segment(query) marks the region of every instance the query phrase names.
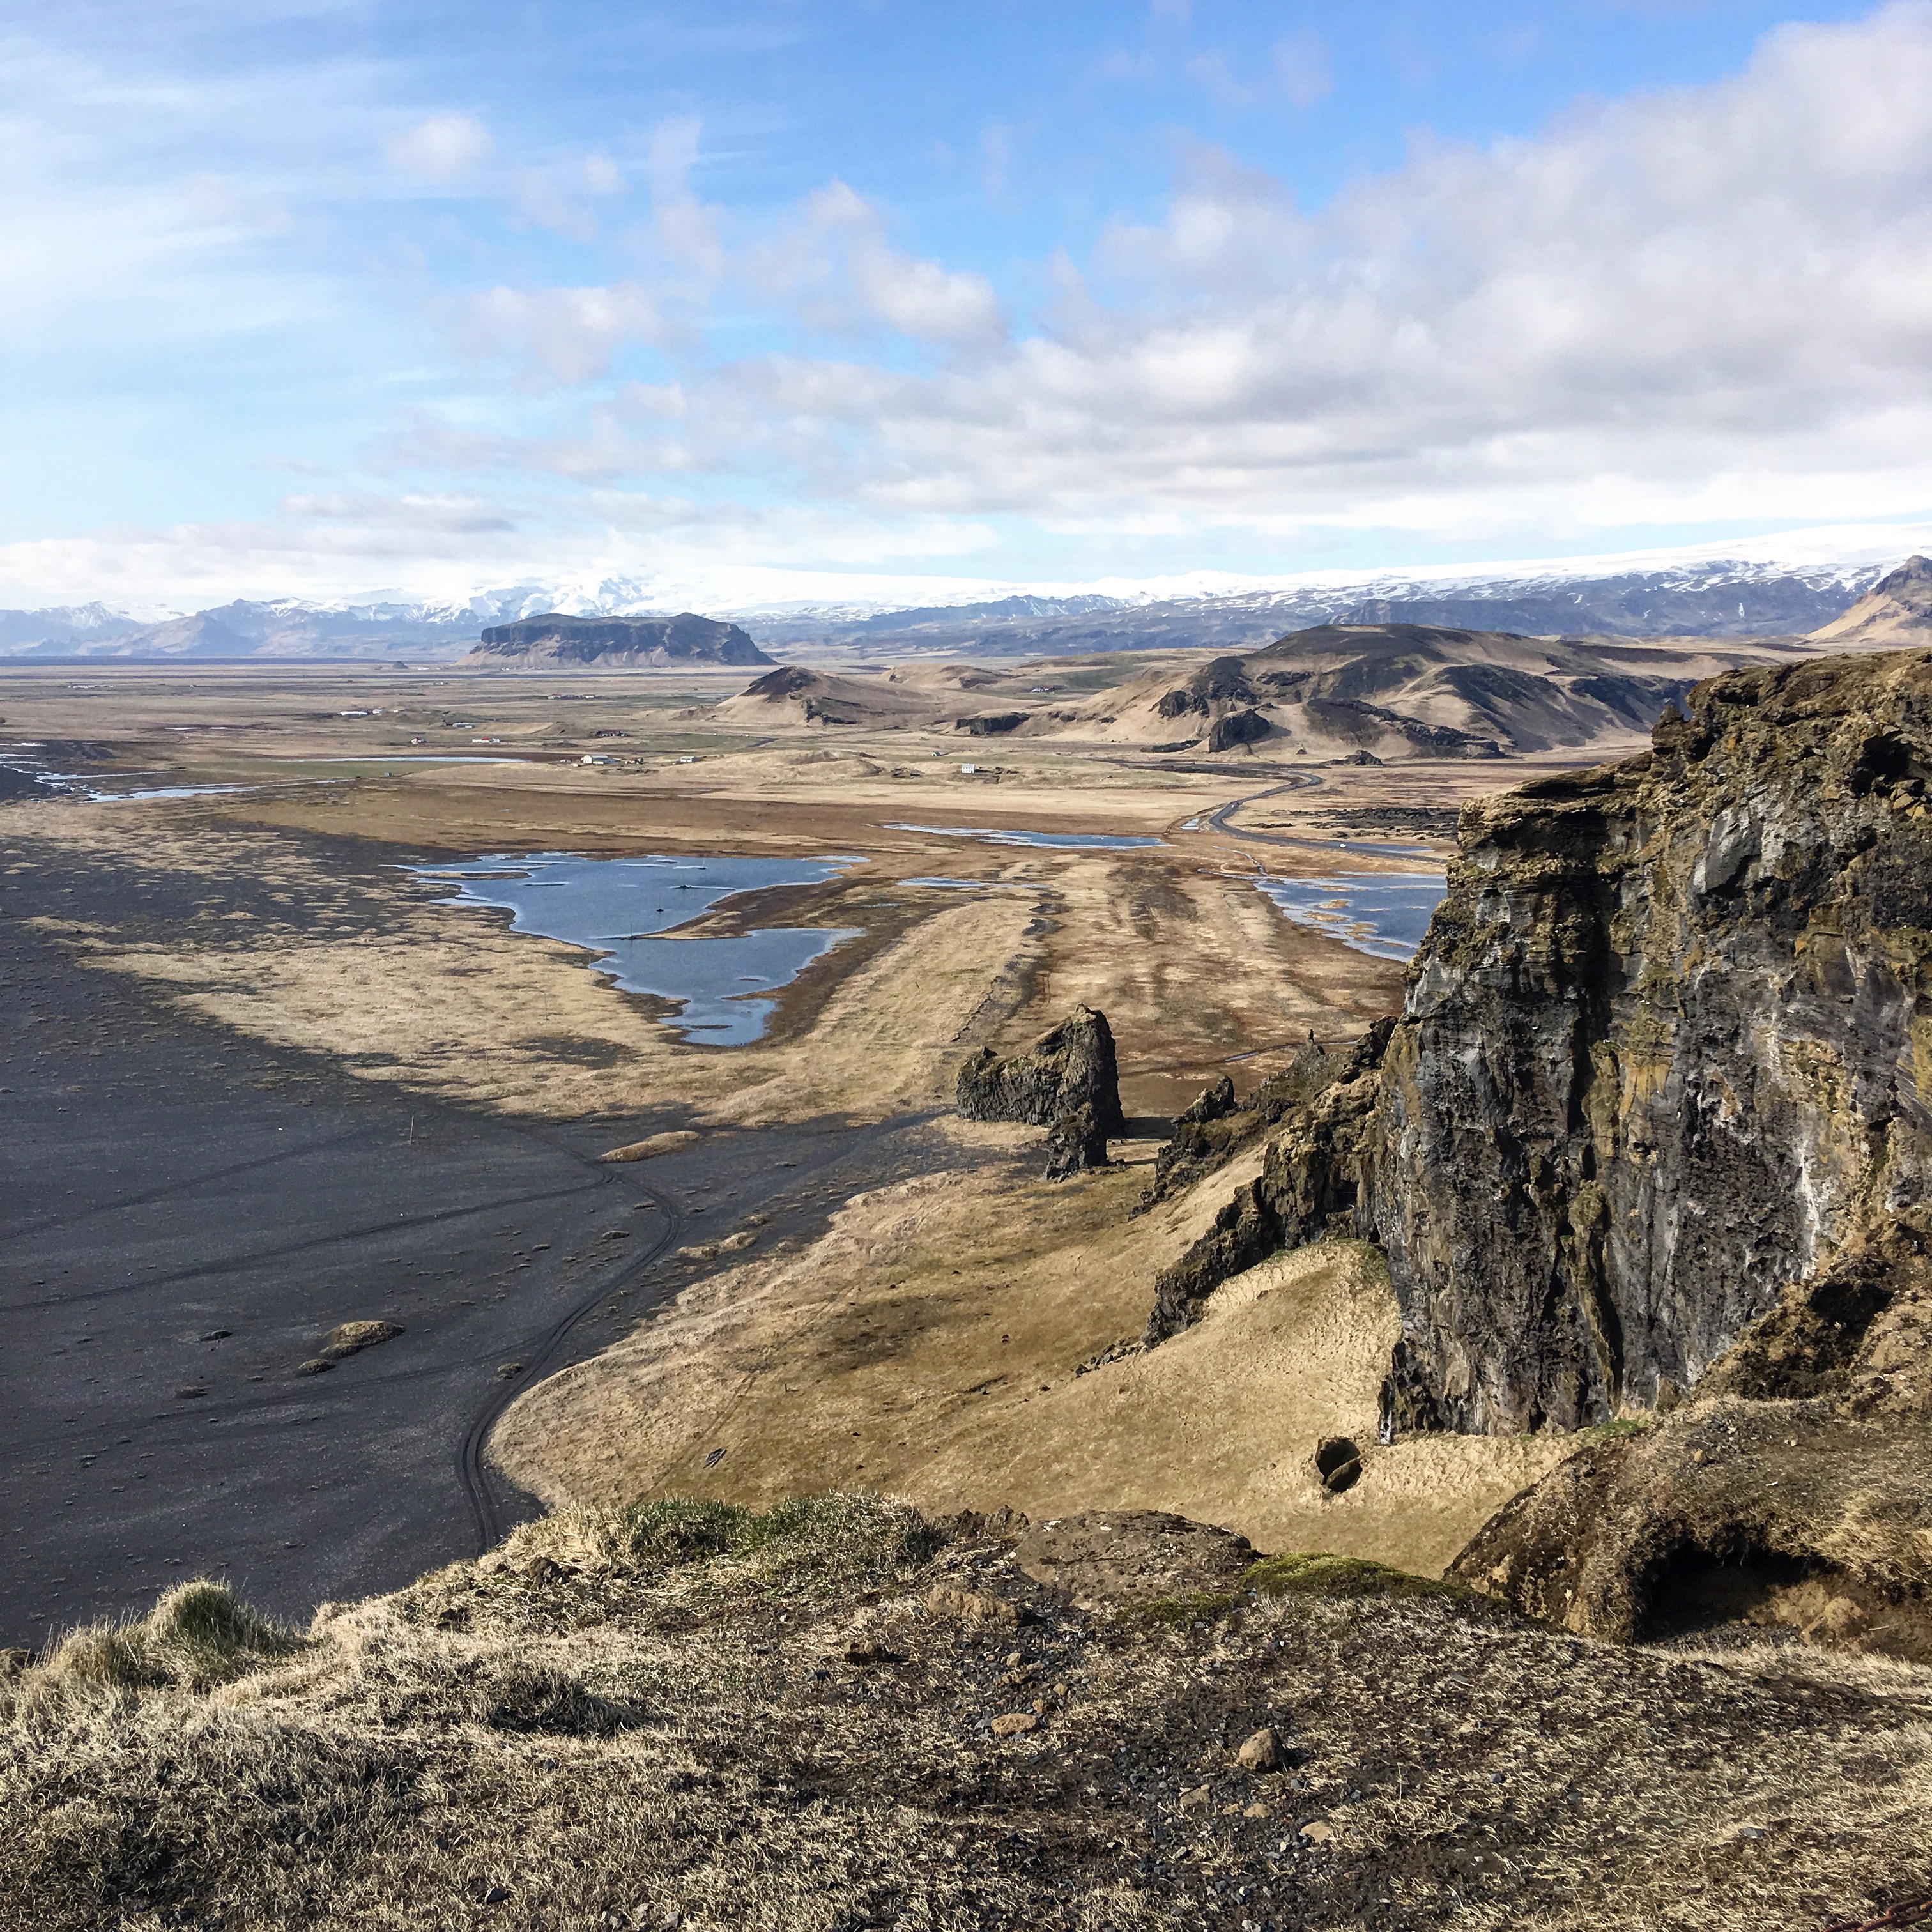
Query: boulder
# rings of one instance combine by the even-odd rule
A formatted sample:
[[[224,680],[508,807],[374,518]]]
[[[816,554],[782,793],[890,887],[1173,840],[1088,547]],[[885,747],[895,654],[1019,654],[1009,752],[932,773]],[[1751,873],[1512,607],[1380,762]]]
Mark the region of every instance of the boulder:
[[[1156,1598],[1229,1588],[1235,1585],[1256,1558],[1247,1539],[1233,1532],[1166,1512],[1125,1510],[1085,1512],[1031,1525],[1015,1546],[1015,1560],[1035,1581],[1065,1591],[1077,1601],[1091,1604],[1146,1602]]]
[[[337,1325],[327,1338],[324,1352],[333,1358],[344,1358],[393,1340],[406,1332],[401,1325],[386,1319],[349,1321]]]
[[[1268,736],[1274,727],[1258,710],[1248,709],[1229,712],[1214,720],[1208,734],[1208,749],[1212,754],[1258,741]]]

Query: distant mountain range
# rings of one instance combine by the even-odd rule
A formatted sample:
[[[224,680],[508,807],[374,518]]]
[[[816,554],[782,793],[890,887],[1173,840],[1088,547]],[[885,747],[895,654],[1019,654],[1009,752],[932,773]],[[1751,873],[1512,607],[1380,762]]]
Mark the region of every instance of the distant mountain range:
[[[1288,632],[1324,622],[1408,623],[1540,636],[1717,638],[1810,634],[1837,621],[1898,561],[1786,565],[1751,558],[1717,557],[1589,573],[1562,564],[1452,578],[1433,572],[1283,580],[1271,585],[1169,596],[1018,592],[974,602],[894,608],[835,604],[717,610],[710,615],[737,624],[762,650],[794,658],[821,653],[884,660],[933,654],[1012,658],[1188,646],[1234,650],[1262,645]],[[236,602],[152,621],[98,604],[0,613],[0,658],[202,662],[375,660],[449,661],[476,650],[483,631],[557,612],[580,617],[670,618],[637,581],[612,578],[592,584],[517,584],[458,601],[325,604],[292,599]]]

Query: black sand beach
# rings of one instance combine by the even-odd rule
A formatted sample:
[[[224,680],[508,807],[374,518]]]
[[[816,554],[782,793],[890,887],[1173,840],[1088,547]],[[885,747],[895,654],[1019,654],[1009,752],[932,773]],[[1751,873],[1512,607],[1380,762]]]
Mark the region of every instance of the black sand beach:
[[[922,1160],[904,1132],[824,1125],[716,1136],[649,1164],[602,1165],[603,1150],[683,1122],[652,1114],[568,1124],[518,1121],[430,1102],[184,1016],[116,974],[86,968],[34,920],[167,918],[154,877],[44,866],[6,878],[0,961],[0,1642],[34,1646],[76,1620],[142,1609],[169,1583],[198,1573],[223,1576],[268,1612],[302,1618],[320,1600],[396,1588],[431,1565],[474,1552],[536,1507],[479,1464],[488,1421],[532,1377],[598,1348],[691,1273],[664,1256],[761,1208],[772,1217],[760,1243],[814,1225],[847,1193]],[[337,1324],[364,1319],[400,1324],[395,1339],[304,1374]]]

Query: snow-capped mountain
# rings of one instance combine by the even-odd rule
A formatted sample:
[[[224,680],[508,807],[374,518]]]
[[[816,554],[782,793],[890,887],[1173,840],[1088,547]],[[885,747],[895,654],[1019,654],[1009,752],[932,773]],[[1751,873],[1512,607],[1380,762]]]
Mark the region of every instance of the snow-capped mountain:
[[[1410,622],[1542,635],[1700,636],[1807,634],[1832,622],[1913,550],[1932,548],[1932,528],[1871,526],[1794,532],[1714,549],[1693,548],[1523,562],[1256,577],[1215,572],[1066,584],[940,580],[916,596],[884,594],[856,573],[822,580],[834,596],[710,602],[704,614],[740,623],[762,647],[794,656],[820,649],[863,657],[937,651],[1012,656],[1197,645],[1240,648],[1320,621]],[[467,652],[484,628],[553,612],[574,616],[669,616],[701,602],[674,586],[633,576],[499,585],[459,598],[421,599],[379,596],[333,604],[292,598],[240,601],[161,617],[92,604],[0,612],[0,656],[26,659],[235,660],[446,659]]]

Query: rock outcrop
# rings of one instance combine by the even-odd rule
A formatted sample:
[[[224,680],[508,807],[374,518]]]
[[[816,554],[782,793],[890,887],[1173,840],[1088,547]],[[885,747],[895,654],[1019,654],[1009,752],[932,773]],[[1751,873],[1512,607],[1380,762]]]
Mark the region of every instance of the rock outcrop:
[[[1049,1129],[1048,1178],[1058,1178],[1106,1163],[1106,1142],[1126,1131],[1119,1099],[1115,1046],[1105,1014],[1082,1005],[1036,1042],[1031,1052],[1003,1059],[983,1048],[962,1066],[957,1078],[956,1106],[962,1118],[979,1120],[1018,1122]]]
[[[1207,1232],[1157,1278],[1155,1302],[1143,1340],[1150,1347],[1186,1328],[1219,1284],[1276,1252],[1336,1232],[1354,1233],[1360,1139],[1373,1114],[1380,1065],[1395,1022],[1378,1021],[1348,1053],[1329,1054],[1318,1046],[1304,1049],[1289,1070],[1252,1097],[1249,1106],[1204,1121],[1178,1122],[1175,1137],[1156,1158],[1156,1193],[1194,1178],[1253,1136],[1264,1122],[1276,1129],[1256,1180],[1238,1190]]]
[[[554,612],[482,630],[480,643],[462,662],[473,668],[500,669],[557,666],[624,667],[668,664],[768,664],[773,662],[738,626],[688,613],[668,618],[636,619],[572,616]]]
[[[1404,1324],[1387,1393],[1390,1424],[1497,1432],[1589,1424],[1693,1390],[1750,1326],[1924,1194],[1932,1111],[1932,652],[1911,652],[1736,672],[1696,686],[1686,717],[1668,712],[1646,755],[1471,803],[1462,815],[1459,856],[1378,1071],[1294,1118],[1256,1185],[1210,1237],[1238,1260],[1274,1234],[1288,1246],[1340,1224],[1385,1248]],[[1159,1291],[1154,1328],[1184,1317],[1220,1267],[1204,1244]]]

